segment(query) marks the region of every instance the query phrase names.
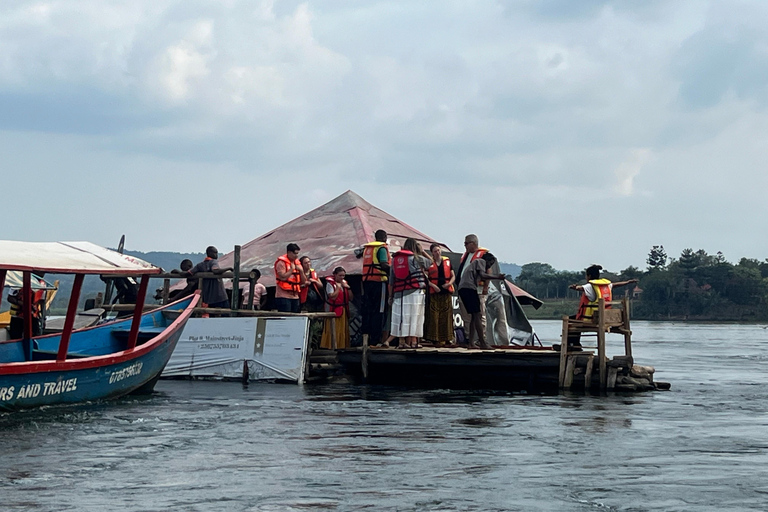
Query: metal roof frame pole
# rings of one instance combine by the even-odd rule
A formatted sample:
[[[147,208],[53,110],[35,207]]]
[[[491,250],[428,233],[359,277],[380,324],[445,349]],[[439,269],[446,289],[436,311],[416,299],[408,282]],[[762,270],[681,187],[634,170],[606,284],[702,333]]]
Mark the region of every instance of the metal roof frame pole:
[[[2,269],[4,270],[0,270],[0,305],[2,305],[2,291],[4,287],[7,271],[8,270]]]
[[[70,297],[67,313],[60,340],[57,357],[57,361],[64,361],[66,357],[77,311],[78,303],[81,290],[84,278],[84,274],[76,274],[74,280],[72,291]]]
[[[150,276],[147,274],[143,274],[141,278],[140,284],[130,330],[127,349],[130,350],[136,347],[143,309]]]

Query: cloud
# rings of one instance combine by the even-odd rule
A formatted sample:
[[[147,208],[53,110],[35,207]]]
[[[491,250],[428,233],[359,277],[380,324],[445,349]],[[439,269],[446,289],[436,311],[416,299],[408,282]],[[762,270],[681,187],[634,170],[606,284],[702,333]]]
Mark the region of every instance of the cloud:
[[[616,183],[613,190],[620,195],[625,196],[629,196],[634,194],[634,180],[651,157],[651,151],[647,148],[641,148],[632,150],[628,159],[620,164],[615,171],[616,179]]]
[[[508,260],[537,260],[577,269],[594,260],[575,219],[590,212],[597,195],[609,211],[626,212],[633,220],[633,237],[624,247],[605,249],[606,266],[618,267],[626,252],[642,254],[630,263],[641,266],[650,245],[686,239],[686,246],[706,246],[686,238],[694,235],[712,242],[705,248],[736,253],[755,237],[740,229],[744,219],[722,214],[729,204],[760,225],[767,211],[755,192],[764,181],[762,164],[768,132],[765,108],[768,78],[768,7],[753,1],[662,2],[600,1],[449,2],[392,0],[371,2],[144,0],[117,2],[52,0],[0,2],[0,146],[18,189],[44,188],[49,195],[73,196],[85,204],[96,188],[119,190],[127,183],[154,183],[151,192],[134,193],[147,226],[166,208],[162,201],[205,204],[240,205],[241,210],[226,230],[207,220],[170,237],[134,225],[136,239],[145,238],[145,250],[169,241],[188,251],[215,242],[223,246],[250,239],[350,188],[394,214],[455,246],[467,232],[477,231]],[[56,211],[37,219],[54,233],[75,233],[85,212],[57,198]],[[288,202],[277,193],[286,181],[295,182]],[[99,196],[99,210],[114,206]],[[104,222],[100,234],[116,228]]]

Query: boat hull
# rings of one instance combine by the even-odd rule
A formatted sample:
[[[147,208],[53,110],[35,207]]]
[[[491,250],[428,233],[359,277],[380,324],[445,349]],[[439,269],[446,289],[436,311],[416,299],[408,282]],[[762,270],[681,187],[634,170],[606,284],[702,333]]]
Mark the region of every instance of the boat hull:
[[[183,312],[165,329],[147,342],[132,349],[106,355],[58,361],[32,361],[0,364],[0,410],[12,410],[49,405],[70,404],[115,398],[139,391],[145,393],[151,392],[154,385],[171,356],[184,326],[199,298],[196,294],[192,299],[180,301],[187,304]],[[102,328],[111,329],[115,325],[105,324]]]

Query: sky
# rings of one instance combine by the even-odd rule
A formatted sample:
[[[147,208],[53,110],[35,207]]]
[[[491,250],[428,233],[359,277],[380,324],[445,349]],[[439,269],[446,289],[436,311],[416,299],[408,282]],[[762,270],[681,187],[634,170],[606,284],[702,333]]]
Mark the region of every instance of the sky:
[[[633,265],[644,269],[650,247],[661,244],[672,258],[686,248],[722,251],[727,260],[768,257],[768,173],[764,170],[768,145],[768,1],[519,0],[515,1],[312,1],[86,0],[29,1],[0,1],[0,164],[5,192],[2,239],[38,241],[85,240],[114,248],[123,233],[129,250],[201,252],[210,244],[225,253],[351,189],[373,204],[459,252],[465,234],[472,233],[503,262],[546,262],[561,270],[579,270],[595,262],[614,272]]]

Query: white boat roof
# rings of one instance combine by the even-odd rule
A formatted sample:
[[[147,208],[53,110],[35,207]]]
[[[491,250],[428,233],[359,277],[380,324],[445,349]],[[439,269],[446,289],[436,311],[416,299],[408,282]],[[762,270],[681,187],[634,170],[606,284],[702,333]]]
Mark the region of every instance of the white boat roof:
[[[10,288],[19,289],[23,288],[23,276],[22,272],[14,271],[8,271],[5,280],[4,286]],[[42,279],[33,276],[33,279],[30,280],[31,288],[33,290],[57,290],[56,286]]]
[[[135,257],[119,253],[88,242],[34,242],[4,241],[0,240],[0,270],[39,271],[54,273],[74,274],[139,275],[160,273],[162,269]]]

